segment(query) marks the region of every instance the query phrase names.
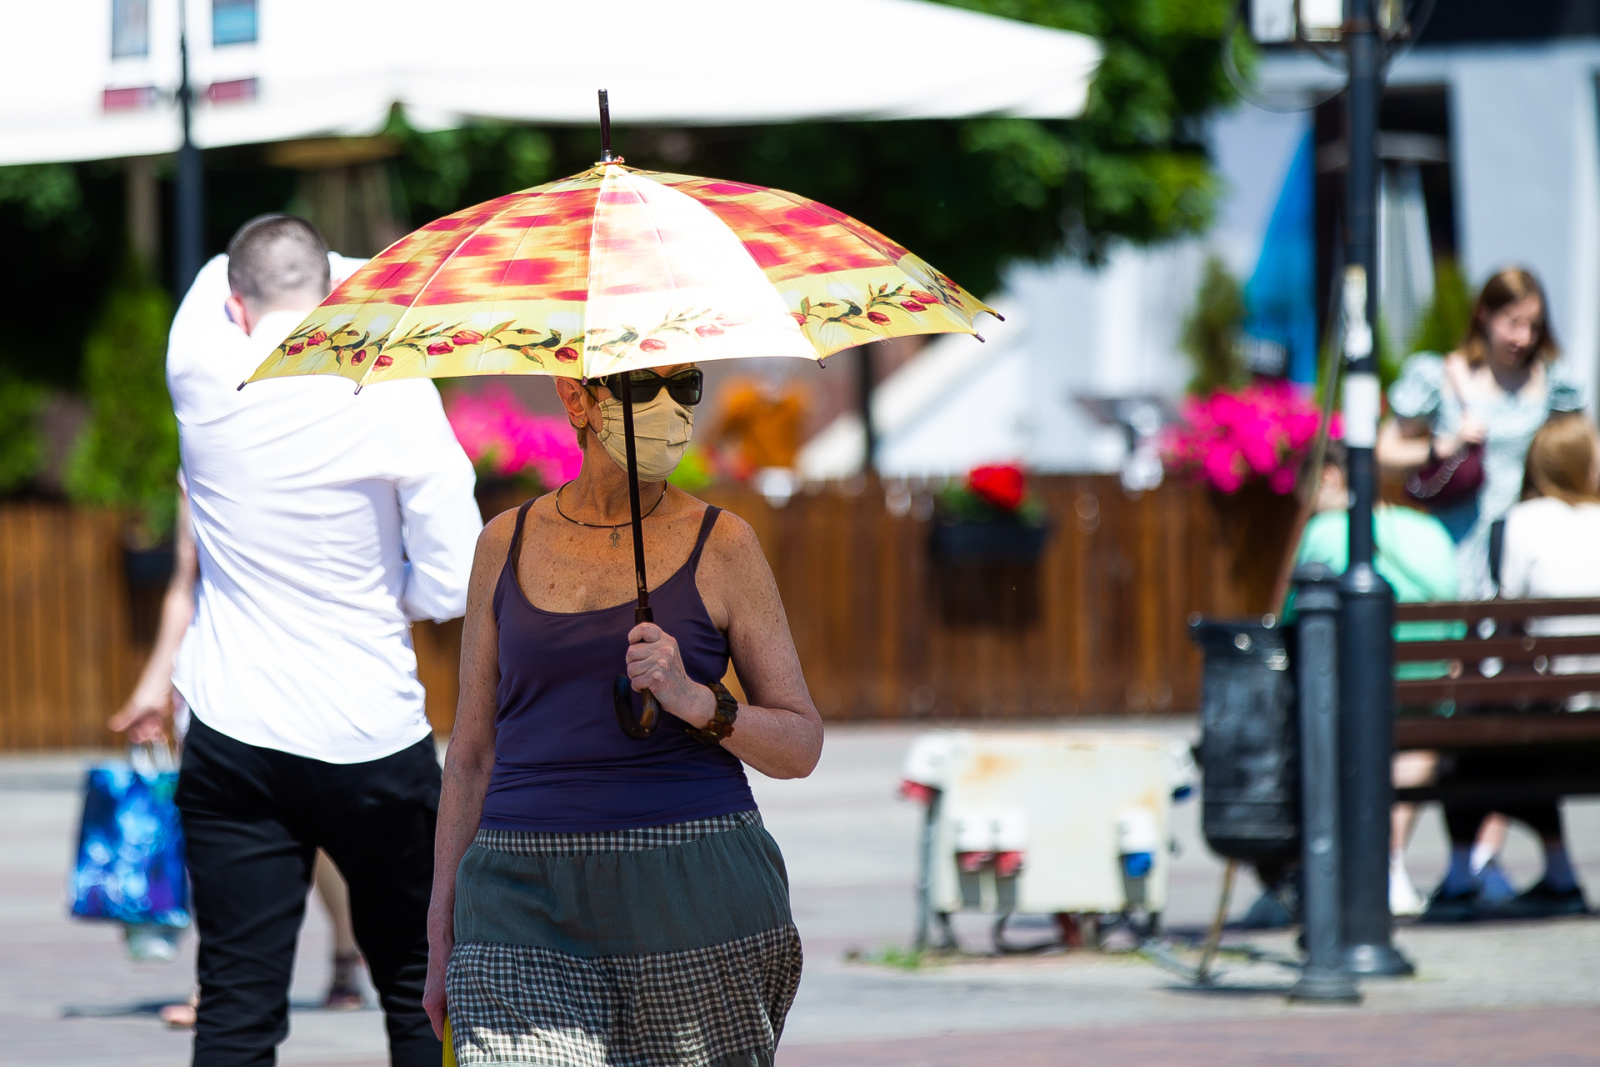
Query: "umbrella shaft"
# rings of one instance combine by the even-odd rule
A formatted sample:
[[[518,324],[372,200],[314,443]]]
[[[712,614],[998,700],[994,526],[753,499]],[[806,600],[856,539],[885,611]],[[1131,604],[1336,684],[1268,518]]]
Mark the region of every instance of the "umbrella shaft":
[[[649,604],[644,547],[642,537],[642,516],[635,440],[633,403],[631,386],[624,372],[620,399],[622,404],[633,544],[638,600],[637,613],[649,613]],[[635,621],[649,621],[643,617]]]

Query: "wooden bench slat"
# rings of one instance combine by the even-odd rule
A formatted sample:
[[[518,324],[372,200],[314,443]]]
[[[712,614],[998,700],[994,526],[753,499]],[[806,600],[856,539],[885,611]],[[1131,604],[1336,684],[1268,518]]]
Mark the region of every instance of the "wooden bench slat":
[[[1530,713],[1519,715],[1473,715],[1454,717],[1397,717],[1395,724],[1395,744],[1397,749],[1481,747],[1591,741],[1600,742],[1600,713]]]
[[[1527,703],[1555,701],[1577,693],[1600,692],[1600,673],[1549,675],[1518,673],[1493,678],[1471,677],[1397,681],[1395,685],[1396,704],[1400,707],[1430,706],[1445,701],[1453,701],[1460,705],[1518,705]]]
[[[1574,599],[1498,600],[1463,602],[1425,602],[1396,604],[1396,622],[1461,620],[1473,624],[1484,618],[1494,619],[1499,623],[1513,623],[1529,618],[1575,615],[1600,615],[1600,598],[1572,598]]]
[[[1538,656],[1575,655],[1600,655],[1600,634],[1595,635],[1531,637],[1527,636],[1496,637],[1484,640],[1474,638],[1442,640],[1402,641],[1395,642],[1395,658],[1397,662],[1426,662],[1457,659],[1470,662],[1489,657],[1497,657],[1513,662],[1530,660]]]

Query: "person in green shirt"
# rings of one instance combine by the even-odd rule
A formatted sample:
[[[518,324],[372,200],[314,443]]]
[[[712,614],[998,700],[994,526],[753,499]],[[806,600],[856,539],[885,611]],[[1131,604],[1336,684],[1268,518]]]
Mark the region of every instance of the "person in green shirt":
[[[1457,549],[1444,523],[1431,515],[1409,507],[1380,502],[1374,513],[1375,569],[1391,585],[1399,602],[1454,600],[1458,597]],[[1296,563],[1320,562],[1341,573],[1348,565],[1348,493],[1345,449],[1341,442],[1330,440],[1313,514],[1302,533]],[[1417,816],[1415,803],[1396,803],[1391,814],[1390,905],[1394,915],[1418,915],[1426,905],[1410,879],[1404,863],[1404,851]],[[1493,820],[1488,820],[1479,832],[1480,850],[1487,858],[1477,876],[1489,896],[1497,899],[1512,892],[1494,860],[1505,831]],[[1393,772],[1396,788],[1424,785],[1434,778],[1439,760],[1436,751],[1415,750],[1396,753]],[[1396,641],[1456,639],[1464,635],[1463,623],[1455,621],[1397,623],[1394,634]],[[1436,678],[1447,674],[1448,663],[1421,662],[1396,664],[1396,680]]]

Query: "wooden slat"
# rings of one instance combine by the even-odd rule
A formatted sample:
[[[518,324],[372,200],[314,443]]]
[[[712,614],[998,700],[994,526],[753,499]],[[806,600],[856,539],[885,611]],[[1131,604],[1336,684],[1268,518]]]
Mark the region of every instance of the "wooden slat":
[[[1530,636],[1495,637],[1486,640],[1472,639],[1411,641],[1395,642],[1395,658],[1397,662],[1423,662],[1443,660],[1475,661],[1493,657],[1513,662],[1526,661],[1541,656],[1574,655],[1600,655],[1600,634],[1593,635],[1536,637]]]
[[[1447,749],[1589,741],[1600,742],[1600,713],[1530,713],[1521,715],[1471,715],[1452,717],[1397,717],[1395,725],[1396,749],[1433,748]]]
[[[1522,621],[1529,618],[1575,615],[1600,615],[1600,599],[1583,599],[1501,600],[1458,602],[1406,603],[1396,605],[1396,620],[1401,622],[1418,621],[1462,620],[1474,624],[1483,619],[1492,619],[1502,624]]]
[[[1426,706],[1449,700],[1466,705],[1488,704],[1513,705],[1531,702],[1553,700],[1584,692],[1600,692],[1600,673],[1557,675],[1518,674],[1484,678],[1464,677],[1460,679],[1414,680],[1397,681],[1395,687],[1397,705],[1401,707]]]

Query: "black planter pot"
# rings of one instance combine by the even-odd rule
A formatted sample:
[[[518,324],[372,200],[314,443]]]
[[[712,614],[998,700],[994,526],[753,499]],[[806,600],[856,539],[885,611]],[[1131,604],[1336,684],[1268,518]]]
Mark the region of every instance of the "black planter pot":
[[[126,580],[131,590],[154,588],[164,589],[172,575],[174,567],[174,547],[168,544],[147,549],[124,548],[124,563]]]
[[[976,520],[939,520],[933,525],[931,535],[931,551],[936,560],[955,562],[1035,563],[1041,555],[1049,532],[1047,525],[1034,526],[1012,521]]]

